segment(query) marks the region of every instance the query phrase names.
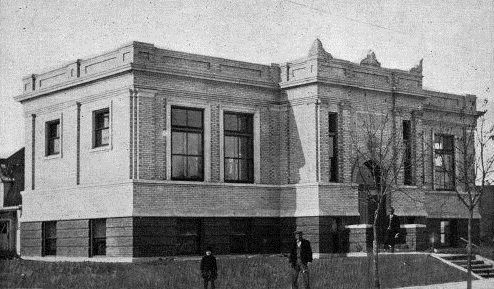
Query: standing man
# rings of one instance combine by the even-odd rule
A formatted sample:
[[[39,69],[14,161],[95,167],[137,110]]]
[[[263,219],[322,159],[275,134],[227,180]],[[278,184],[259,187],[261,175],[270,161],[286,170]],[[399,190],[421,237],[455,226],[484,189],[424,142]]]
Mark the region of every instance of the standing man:
[[[215,289],[215,285],[214,282],[217,277],[217,269],[216,258],[212,255],[212,251],[211,247],[207,247],[206,249],[205,256],[203,256],[200,265],[201,274],[204,280],[204,288],[206,289],[208,288],[208,284],[210,281],[211,285],[211,289]]]
[[[303,233],[300,231],[295,231],[295,241],[291,249],[290,253],[289,260],[292,266],[292,289],[298,289],[298,276],[301,275],[302,280],[304,289],[310,289],[309,281],[309,277],[308,264],[313,261],[311,246],[308,240],[303,239]]]
[[[390,214],[388,217],[388,226],[386,232],[387,230],[387,244],[392,253],[394,253],[394,249],[396,241],[398,237],[400,229],[400,222],[398,217],[394,213],[394,208],[390,207]]]

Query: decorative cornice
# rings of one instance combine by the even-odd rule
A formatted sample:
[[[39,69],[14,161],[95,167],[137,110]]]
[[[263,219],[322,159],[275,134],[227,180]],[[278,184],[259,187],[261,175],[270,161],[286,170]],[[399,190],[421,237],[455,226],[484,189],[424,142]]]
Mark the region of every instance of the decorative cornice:
[[[125,87],[117,89],[106,91],[105,92],[82,97],[77,99],[63,102],[52,105],[31,110],[24,112],[25,117],[26,117],[34,113],[41,115],[49,113],[70,107],[89,103],[98,100],[113,97],[116,95],[120,95],[129,91],[129,87]]]
[[[21,102],[26,100],[35,98],[43,96],[54,92],[63,90],[75,87],[108,78],[109,77],[117,76],[125,73],[131,71],[131,66],[129,63],[128,65],[124,65],[111,70],[105,71],[101,73],[94,74],[90,76],[81,78],[77,78],[60,84],[48,87],[47,88],[25,94],[22,94],[14,97],[14,100]]]
[[[387,87],[376,85],[366,85],[353,80],[351,80],[336,78],[317,76],[308,77],[290,81],[282,82],[279,84],[281,89],[316,83],[317,82],[325,84],[352,87],[367,90],[373,91],[377,91],[389,93],[393,92],[391,86]],[[428,97],[423,90],[408,90],[404,88],[399,87],[394,90],[395,93],[424,98]]]
[[[138,65],[133,65],[133,71],[137,71],[144,72],[161,74],[172,75],[186,77],[209,80],[214,81],[218,81],[230,83],[261,87],[271,89],[279,89],[278,83],[273,82],[262,81],[251,79],[241,79],[234,77],[227,76],[212,72],[205,72],[182,69],[171,67],[160,67],[149,65],[144,66]]]

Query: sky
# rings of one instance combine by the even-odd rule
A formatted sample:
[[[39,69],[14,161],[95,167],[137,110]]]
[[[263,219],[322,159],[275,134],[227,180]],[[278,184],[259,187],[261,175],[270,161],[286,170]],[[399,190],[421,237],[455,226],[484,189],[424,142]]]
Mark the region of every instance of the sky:
[[[24,126],[22,106],[12,98],[21,93],[22,77],[55,68],[71,62],[108,51],[134,40],[151,43],[161,48],[265,64],[285,62],[305,56],[314,40],[319,37],[327,51],[337,58],[358,62],[367,55],[368,50],[373,50],[383,67],[409,69],[424,59],[423,84],[427,89],[460,94],[475,94],[480,99],[490,98],[487,117],[492,124],[494,117],[494,1],[458,0],[394,0],[386,1],[316,0],[188,1],[184,0],[112,1],[87,0],[83,1],[46,1],[0,0],[0,158],[22,147],[24,142]]]

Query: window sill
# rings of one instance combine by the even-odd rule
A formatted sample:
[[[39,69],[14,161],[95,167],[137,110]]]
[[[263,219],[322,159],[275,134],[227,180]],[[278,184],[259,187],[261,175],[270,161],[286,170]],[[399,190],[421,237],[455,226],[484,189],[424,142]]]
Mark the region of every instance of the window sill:
[[[57,153],[59,154],[48,155],[44,156],[44,159],[47,160],[56,159],[61,158],[61,153]]]
[[[224,183],[239,184],[254,184],[254,181],[239,181],[225,180]]]
[[[99,152],[110,151],[110,145],[104,145],[106,146],[101,146],[92,148],[88,151],[90,152]]]

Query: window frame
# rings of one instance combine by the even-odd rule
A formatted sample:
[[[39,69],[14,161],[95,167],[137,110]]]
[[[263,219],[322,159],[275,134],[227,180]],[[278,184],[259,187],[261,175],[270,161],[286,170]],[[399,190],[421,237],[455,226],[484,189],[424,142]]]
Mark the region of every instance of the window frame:
[[[448,134],[443,134],[439,133],[434,135],[433,150],[433,164],[432,162],[433,170],[433,186],[435,190],[440,191],[454,191],[456,187],[456,175],[455,152],[455,139],[454,135]],[[444,155],[451,155],[451,171],[447,170],[444,165]],[[444,149],[444,138],[450,138],[452,149]],[[435,160],[438,155],[440,155],[444,166],[436,166]],[[436,181],[438,174],[443,175],[443,182],[441,188]],[[451,186],[447,188],[445,180],[447,174],[450,174]],[[437,139],[441,139],[442,148],[436,148]]]
[[[205,109],[201,108],[184,106],[172,105],[170,109],[170,172],[170,176],[171,180],[186,181],[204,181],[205,177],[205,145],[204,141],[205,135],[205,122],[204,118],[205,114]],[[190,133],[200,134],[201,138],[201,155],[192,155],[187,152],[184,154],[179,154],[173,153],[173,136],[174,132],[178,132],[185,133],[187,137],[187,135]],[[186,177],[182,178],[176,177],[173,176],[173,156],[181,156],[186,158],[186,167],[188,167],[188,157],[198,157],[202,160],[200,161],[201,167],[201,176],[197,178]],[[173,125],[173,113],[174,109],[179,109],[189,111],[197,111],[201,112],[201,126],[200,128],[188,126]],[[188,113],[186,119],[186,123],[188,123]],[[188,149],[188,145],[186,144],[186,150]],[[186,137],[186,143],[189,139]]]
[[[412,148],[412,124],[410,120],[403,120],[402,125],[402,134],[404,146],[403,167],[404,165],[403,176],[403,185],[414,185],[413,174]]]
[[[254,121],[254,113],[231,111],[223,111],[223,170],[224,172],[223,181],[229,183],[254,183],[255,179],[255,172],[254,163],[255,155],[254,132],[255,128]],[[240,139],[246,139],[247,143],[249,144],[247,156],[245,158],[241,157],[226,157],[226,137],[233,137],[238,139],[236,143],[237,145],[237,150],[240,155],[241,145]],[[241,179],[239,171],[240,165],[237,168],[237,179],[227,179],[226,169],[227,163],[226,159],[232,159],[237,160],[239,164],[243,161],[246,161],[248,170],[246,179]],[[225,125],[226,117],[227,115],[231,115],[245,117],[249,126],[246,131],[236,130],[227,130]],[[239,120],[237,117],[237,125]]]
[[[107,232],[106,219],[91,219],[89,223],[89,255],[90,257],[99,256],[106,256],[107,250],[106,251],[107,245]],[[105,236],[103,237],[99,236],[95,236],[95,228],[97,223],[103,223],[104,227]],[[96,247],[95,246],[97,241],[101,241],[101,239],[104,239],[104,254],[100,254]]]
[[[56,256],[57,254],[57,222],[55,221],[43,221],[42,224],[42,256]],[[54,236],[47,236],[48,230],[48,226],[54,226]],[[50,243],[52,243],[53,241],[54,245]]]
[[[92,135],[92,149],[109,147],[110,146],[111,138],[111,124],[110,109],[111,108],[107,107],[105,108],[99,109],[92,112],[92,128],[93,126]],[[97,127],[97,117],[105,114],[109,115],[108,116],[108,126],[106,127],[100,127],[102,128]],[[102,131],[107,129],[108,133],[108,143],[102,143],[103,138],[102,133],[98,136],[101,138],[98,143],[98,138],[97,133],[98,131]]]
[[[56,119],[45,122],[45,156],[48,157],[53,156],[57,156],[61,154],[61,140],[62,142],[61,134],[62,136],[61,129],[62,131],[61,123],[61,119],[59,118],[57,119]],[[58,140],[58,150],[57,152],[53,151],[50,150],[50,145],[53,141],[53,148],[54,150],[54,141],[55,141]],[[51,130],[53,125],[57,125],[58,127],[57,131],[57,135],[54,137],[51,136]]]
[[[333,149],[332,154],[333,156],[328,158],[329,164],[329,182],[338,182],[338,177],[339,171],[338,164],[339,166],[338,159],[338,122],[339,118],[337,112],[328,112],[328,140],[333,137]],[[329,122],[334,121],[333,125]]]

